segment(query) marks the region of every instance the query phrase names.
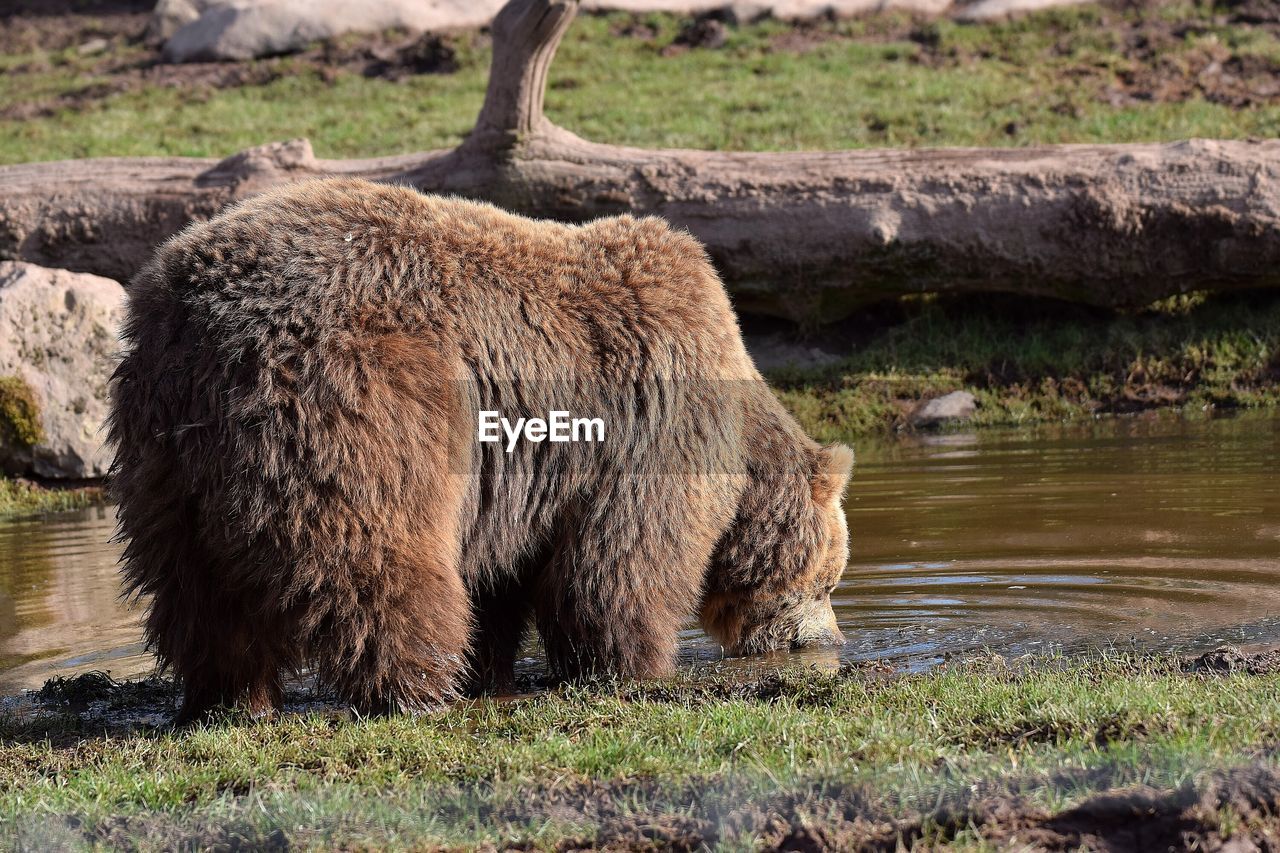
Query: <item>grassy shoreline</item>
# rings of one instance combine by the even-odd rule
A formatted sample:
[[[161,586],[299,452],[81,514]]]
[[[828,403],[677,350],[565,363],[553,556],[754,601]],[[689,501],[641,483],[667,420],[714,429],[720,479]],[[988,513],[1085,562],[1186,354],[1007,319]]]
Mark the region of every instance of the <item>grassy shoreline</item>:
[[[957,390],[969,390],[978,400],[977,412],[964,427],[1014,426],[1156,410],[1185,413],[1266,407],[1280,405],[1280,295],[1265,293],[1184,296],[1129,315],[1047,301],[995,296],[960,299],[924,298],[887,304],[825,333],[847,355],[825,366],[770,370],[769,378],[797,419],[818,439],[831,440],[907,428],[911,410],[922,400]]]
[[[104,503],[106,499],[104,487],[97,485],[62,487],[49,487],[28,480],[0,476],[0,522],[31,516],[86,508]]]
[[[892,849],[898,842],[980,847],[1038,838],[1048,846],[1079,846],[1117,828],[1104,819],[1073,828],[1063,816],[1099,808],[1149,822],[1153,839],[1173,828],[1204,840],[1280,835],[1280,768],[1274,756],[1280,729],[1280,655],[1218,657],[1195,668],[1170,657],[1115,656],[1016,663],[990,658],[905,677],[848,667],[835,674],[787,669],[742,682],[704,669],[656,682],[567,687],[515,700],[467,702],[423,719],[351,720],[344,714],[314,710],[263,723],[234,719],[178,734],[117,716],[167,710],[173,694],[167,682],[53,684],[34,708],[0,714],[0,833],[15,844],[137,844],[142,850],[177,845],[242,844],[280,848],[492,846],[647,849],[664,845],[737,849],[799,842]]]

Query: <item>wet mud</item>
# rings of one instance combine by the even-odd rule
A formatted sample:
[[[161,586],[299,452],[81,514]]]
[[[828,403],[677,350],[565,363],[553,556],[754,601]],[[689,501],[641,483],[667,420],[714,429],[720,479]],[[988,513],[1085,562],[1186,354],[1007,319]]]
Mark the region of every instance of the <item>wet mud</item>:
[[[161,673],[130,680],[116,680],[108,672],[95,670],[70,677],[51,678],[39,689],[2,700],[12,728],[9,740],[71,742],[93,736],[121,737],[152,731],[169,731],[182,697],[177,681]],[[749,669],[702,663],[684,667],[679,677],[642,681],[598,680],[575,686],[606,691],[611,697],[629,702],[668,703],[684,706],[739,701],[770,703],[784,701],[795,707],[829,707],[842,680],[881,682],[911,673],[882,661],[843,663],[820,678],[809,677],[814,670],[793,664]],[[1280,646],[1246,650],[1233,646],[1225,646],[1197,656],[1137,655],[1130,658],[1135,676],[1156,670],[1191,677],[1214,677],[1236,674],[1263,676],[1280,674]],[[311,680],[294,680],[286,690],[283,714],[325,713],[344,717],[352,713],[332,696],[316,691]],[[956,665],[994,669],[1011,677],[1040,666],[1059,666],[1072,658],[1027,656],[1011,659],[993,654],[972,656]],[[514,693],[495,698],[509,703],[565,687],[540,669],[517,674]],[[1019,731],[988,731],[985,738],[992,743],[1054,740],[1062,731]],[[250,719],[235,708],[224,710],[218,718],[230,722]],[[1114,732],[1102,725],[1093,740],[1102,746],[1114,739]],[[491,701],[495,696],[459,699],[458,702]]]

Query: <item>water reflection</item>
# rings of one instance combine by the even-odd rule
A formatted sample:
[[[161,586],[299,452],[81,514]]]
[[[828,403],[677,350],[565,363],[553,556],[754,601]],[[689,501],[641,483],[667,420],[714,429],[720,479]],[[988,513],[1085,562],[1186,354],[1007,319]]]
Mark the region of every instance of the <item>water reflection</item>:
[[[120,546],[109,541],[114,531],[114,515],[108,507],[53,515],[49,520],[30,520],[0,524],[0,693],[12,693],[18,689],[37,687],[52,675],[72,675],[103,668],[120,677],[146,674],[154,664],[141,645],[137,611],[126,608],[119,600],[120,588],[116,565]]]
[[[1074,648],[1107,642],[1155,647],[1204,645],[1221,640],[1245,641],[1280,636],[1280,553],[1274,533],[1280,514],[1280,483],[1272,473],[1280,444],[1280,417],[1256,414],[1243,417],[1184,421],[1118,419],[1085,426],[992,432],[863,446],[849,502],[850,527],[856,532],[852,561],[839,592],[841,621],[854,641],[846,655],[857,658],[915,654],[925,664],[946,654],[988,645],[1005,652],[1033,651],[1053,644]]]
[[[753,667],[794,659],[828,668],[843,660],[887,659],[913,669],[986,648],[1007,654],[1119,644],[1158,649],[1280,639],[1280,482],[1273,473],[1280,446],[1280,415],[1255,414],[1210,420],[1111,420],[1080,426],[857,442],[858,461],[847,506],[853,536],[852,561],[833,600],[849,643],[838,655],[820,649],[733,665]],[[38,686],[48,677],[105,668],[118,678],[146,674],[153,665],[139,642],[138,613],[119,604],[112,512],[99,509],[42,520],[0,525],[0,694]],[[685,659],[713,659],[719,652],[695,629],[684,634]]]

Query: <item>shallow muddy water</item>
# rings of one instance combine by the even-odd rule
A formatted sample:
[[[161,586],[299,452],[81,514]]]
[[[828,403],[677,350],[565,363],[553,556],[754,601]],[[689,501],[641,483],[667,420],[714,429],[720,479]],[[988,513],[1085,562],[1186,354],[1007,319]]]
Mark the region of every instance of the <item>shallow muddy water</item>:
[[[1117,646],[1194,651],[1221,645],[1280,641],[1280,415],[1252,414],[1233,418],[1182,420],[1113,419],[1082,425],[854,442],[859,457],[847,504],[853,540],[851,562],[833,601],[849,643],[837,653],[822,651],[736,662],[732,666],[883,660],[899,668],[916,669],[987,650],[1007,655]],[[40,686],[48,677],[105,669],[118,679],[146,674],[152,668],[137,629],[138,614],[119,603],[112,510],[101,508],[42,520],[0,523],[0,695]],[[718,650],[692,629],[684,634],[685,659],[714,660]]]

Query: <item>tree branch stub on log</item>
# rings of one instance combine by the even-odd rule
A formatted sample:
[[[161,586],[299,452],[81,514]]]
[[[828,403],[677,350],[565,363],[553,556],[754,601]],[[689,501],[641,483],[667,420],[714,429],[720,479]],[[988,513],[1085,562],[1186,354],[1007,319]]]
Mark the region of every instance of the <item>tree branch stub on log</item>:
[[[487,92],[476,126],[468,140],[472,142],[497,135],[510,142],[545,129],[543,107],[549,69],[559,44],[577,12],[578,0],[538,0],[534,2],[514,1],[503,7],[492,24],[494,49]]]
[[[1180,291],[1280,286],[1280,141],[1048,146],[1017,149],[860,150],[837,152],[742,153],[683,150],[647,150],[588,142],[552,124],[541,111],[551,58],[576,9],[577,0],[512,0],[495,21],[491,83],[475,130],[458,149],[368,160],[317,160],[304,139],[264,146],[220,161],[176,158],[108,159],[0,167],[0,256],[127,279],[156,245],[192,219],[205,218],[227,203],[277,183],[323,174],[358,176],[484,199],[521,213],[576,222],[623,212],[661,215],[704,241],[742,311],[779,314],[805,323],[832,319],[859,304],[887,296],[924,292],[1007,291],[1113,306],[1137,306]]]

